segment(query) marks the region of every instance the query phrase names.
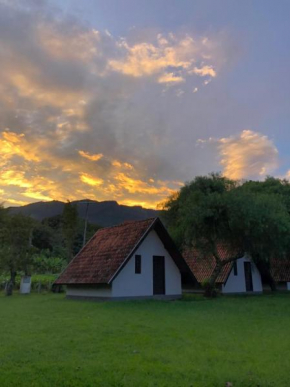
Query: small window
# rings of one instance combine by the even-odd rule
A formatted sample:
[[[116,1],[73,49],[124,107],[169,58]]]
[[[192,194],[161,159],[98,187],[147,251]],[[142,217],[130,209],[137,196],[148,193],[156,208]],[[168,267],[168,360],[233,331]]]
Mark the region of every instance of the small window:
[[[135,255],[135,274],[141,274],[141,255]]]
[[[235,261],[233,265],[234,273],[235,277],[236,276],[238,275],[237,268],[237,262]]]

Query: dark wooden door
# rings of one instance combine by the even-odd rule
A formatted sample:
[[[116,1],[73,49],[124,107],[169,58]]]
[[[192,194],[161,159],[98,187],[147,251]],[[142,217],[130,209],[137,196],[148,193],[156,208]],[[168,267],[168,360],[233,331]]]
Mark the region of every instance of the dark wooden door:
[[[160,295],[165,294],[165,263],[164,256],[153,256],[153,294],[156,295]]]
[[[246,291],[249,292],[253,291],[252,271],[251,266],[251,262],[244,262],[245,281],[246,287]]]

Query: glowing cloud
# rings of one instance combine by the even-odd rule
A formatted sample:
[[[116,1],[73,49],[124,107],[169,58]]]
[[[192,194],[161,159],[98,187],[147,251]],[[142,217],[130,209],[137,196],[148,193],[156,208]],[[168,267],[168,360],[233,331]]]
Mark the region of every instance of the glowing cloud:
[[[81,174],[80,177],[81,181],[85,183],[86,184],[93,186],[99,186],[103,184],[103,180],[101,179],[96,178],[87,174]]]
[[[123,163],[117,160],[113,160],[112,162],[112,166],[116,167],[117,168],[123,168],[131,170],[135,169],[134,168],[131,164],[127,163]]]
[[[53,200],[52,198],[43,194],[43,193],[32,190],[27,190],[27,191],[23,193],[23,195],[29,198],[31,198],[37,200],[44,201],[48,201]]]
[[[38,156],[36,151],[34,147],[26,140],[24,134],[18,134],[13,132],[3,131],[0,140],[0,166],[3,161],[11,158],[16,155],[21,157],[27,160],[38,162],[40,161],[40,157]]]
[[[0,177],[0,185],[7,186],[11,185],[13,186],[17,186],[23,188],[27,188],[32,187],[32,184],[25,178],[25,174],[24,172],[9,170],[7,171],[1,172]]]
[[[167,73],[159,77],[158,82],[159,83],[177,83],[184,82],[185,80],[183,77],[179,76],[174,76],[174,74],[172,73]]]
[[[146,42],[139,43],[131,46],[124,39],[117,43],[118,48],[123,51],[125,58],[123,59],[108,60],[108,67],[114,71],[120,72],[134,77],[151,76],[155,74],[159,74],[158,83],[168,83],[173,82],[177,83],[185,81],[184,76],[193,74],[200,76],[207,76],[214,77],[218,75],[211,64],[202,64],[205,58],[212,59],[211,54],[211,46],[208,39],[195,39],[191,36],[187,35],[183,38],[179,38],[171,33],[165,37],[159,34],[155,44]],[[176,76],[173,72],[166,71],[173,68],[185,74]],[[200,62],[201,67],[196,67],[196,62]]]
[[[96,161],[100,160],[103,156],[103,154],[99,153],[101,154],[89,154],[88,152],[80,151],[82,150],[78,151],[79,155],[87,159],[92,161]]]
[[[173,193],[174,190],[167,187],[159,184],[159,186],[154,186],[146,182],[138,179],[135,179],[123,173],[119,173],[115,178],[119,183],[121,187],[128,191],[130,193],[136,193],[153,194],[157,195],[164,194],[164,193],[168,196],[172,193]]]
[[[253,178],[263,177],[272,172],[278,167],[278,151],[274,144],[268,137],[256,132],[249,130],[245,130],[239,135],[220,139],[218,147],[221,159],[221,164],[224,168],[224,174],[230,178],[236,179]]]

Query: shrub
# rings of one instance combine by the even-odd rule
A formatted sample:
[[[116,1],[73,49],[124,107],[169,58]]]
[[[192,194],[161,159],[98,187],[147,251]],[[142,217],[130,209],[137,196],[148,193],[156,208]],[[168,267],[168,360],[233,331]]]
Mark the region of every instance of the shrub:
[[[37,275],[32,275],[31,284],[31,290],[34,291],[39,291],[37,290],[44,291],[51,291],[51,288],[53,283],[56,279],[58,276],[58,274],[35,274]],[[0,289],[4,290],[6,284],[10,278],[9,274],[3,274],[1,275],[0,276]],[[20,284],[23,273],[19,273],[16,277],[15,282],[15,289],[18,290],[20,289]]]
[[[34,255],[32,263],[33,267],[33,271],[38,274],[42,274],[49,273],[56,274],[61,272],[65,267],[67,263],[64,259],[59,257],[51,256],[49,251],[42,251],[40,254]]]

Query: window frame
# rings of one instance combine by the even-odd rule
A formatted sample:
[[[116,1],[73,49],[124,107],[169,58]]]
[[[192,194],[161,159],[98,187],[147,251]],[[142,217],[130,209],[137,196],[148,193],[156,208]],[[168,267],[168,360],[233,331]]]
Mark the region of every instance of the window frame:
[[[135,274],[141,274],[142,272],[142,256],[140,254],[136,254],[135,257]]]

